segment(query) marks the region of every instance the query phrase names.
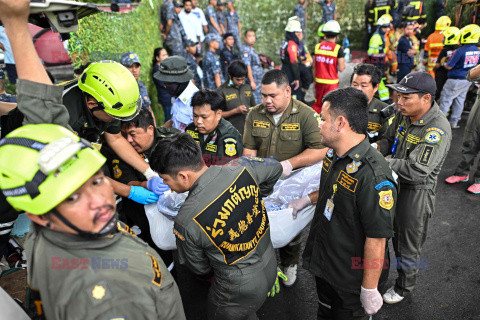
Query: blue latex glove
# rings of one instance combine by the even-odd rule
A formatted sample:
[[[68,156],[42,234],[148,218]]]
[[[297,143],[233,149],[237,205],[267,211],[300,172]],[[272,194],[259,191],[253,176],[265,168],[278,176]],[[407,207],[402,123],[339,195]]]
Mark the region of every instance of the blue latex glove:
[[[129,193],[128,198],[134,201],[145,205],[154,203],[158,201],[159,197],[158,195],[142,187],[138,186],[131,186],[130,195]]]
[[[147,189],[153,192],[159,196],[163,195],[163,193],[169,190],[171,189],[167,186],[167,185],[163,183],[163,179],[159,177],[155,177],[147,181]]]

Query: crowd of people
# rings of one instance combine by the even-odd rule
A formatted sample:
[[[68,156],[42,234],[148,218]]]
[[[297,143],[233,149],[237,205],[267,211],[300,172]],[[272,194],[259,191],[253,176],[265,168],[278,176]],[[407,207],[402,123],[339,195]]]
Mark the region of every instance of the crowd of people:
[[[386,303],[399,303],[414,290],[429,221],[435,209],[435,188],[465,103],[465,95],[472,82],[480,81],[480,26],[471,23],[460,30],[451,26],[450,18],[440,15],[425,45],[425,71],[415,71],[420,46],[412,36],[425,24],[426,12],[409,0],[400,11],[401,2],[369,0],[366,7],[366,32],[369,37],[368,59],[354,66],[348,87],[339,89],[339,74],[346,69],[345,48],[336,43],[341,32],[334,1],[316,1],[324,9],[319,42],[311,53],[305,46],[305,0],[299,0],[292,17],[285,22],[285,38],[279,49],[282,67],[265,70],[255,49],[256,31],[243,29],[232,0],[225,4],[212,0],[203,12],[195,0],[164,0],[160,12],[160,30],[164,45],[153,52],[151,73],[166,120],[158,124],[144,83],[139,79],[142,62],[134,51],[124,52],[119,61],[91,62],[75,70],[76,78],[63,85],[53,85],[36,52],[28,28],[29,0],[0,1],[0,16],[15,69],[17,96],[5,94],[5,73],[0,69],[0,111],[1,117],[0,170],[0,249],[11,269],[26,269],[34,315],[52,319],[130,318],[159,319],[185,319],[184,305],[176,280],[177,265],[182,265],[201,280],[211,283],[204,307],[208,319],[257,319],[256,313],[268,297],[279,293],[280,281],[287,288],[295,284],[299,266],[314,274],[319,303],[318,319],[368,319]],[[301,232],[277,252],[273,249],[269,219],[263,198],[269,195],[278,181],[291,177],[294,171],[322,162],[318,190],[288,203],[294,219],[308,206],[316,206],[300,266]],[[161,250],[154,241],[144,205],[159,204],[171,193],[189,193],[173,222],[177,250]],[[467,182],[469,171],[480,149],[480,95],[469,115],[463,143],[461,163],[446,183]],[[10,237],[19,214],[31,222],[25,253]],[[393,264],[398,273],[394,285],[380,294]],[[480,166],[468,191],[480,195]],[[305,96],[314,82],[315,100],[306,105]],[[396,258],[390,258],[388,245],[391,238]]]

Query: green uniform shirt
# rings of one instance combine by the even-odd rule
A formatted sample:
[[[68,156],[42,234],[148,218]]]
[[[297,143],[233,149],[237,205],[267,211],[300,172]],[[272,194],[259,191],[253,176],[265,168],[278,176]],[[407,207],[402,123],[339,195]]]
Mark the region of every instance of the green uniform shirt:
[[[250,84],[244,84],[237,88],[232,84],[230,84],[230,81],[225,82],[219,87],[215,90],[219,93],[225,98],[226,102],[226,108],[222,111],[229,111],[234,109],[242,105],[246,106],[248,108],[255,106],[255,99],[252,93],[252,89]],[[246,116],[246,114],[236,114],[226,119],[243,135]]]
[[[369,140],[371,143],[376,141],[381,138],[379,135],[382,130],[382,127],[387,119],[383,116],[381,112],[383,108],[384,108],[388,105],[374,97],[373,98],[369,105],[368,128],[367,128]]]
[[[287,160],[301,153],[306,149],[320,149],[324,148],[321,142],[319,127],[320,116],[311,108],[299,101],[293,98],[277,124],[275,124],[272,114],[268,113],[265,107],[261,104],[251,109],[247,116],[243,141],[244,148],[257,150],[257,157],[275,157],[279,161]]]
[[[336,288],[341,290],[359,294],[363,278],[362,260],[364,256],[364,246],[366,238],[389,238],[393,236],[393,223],[397,193],[396,183],[392,172],[383,156],[370,145],[367,138],[351,149],[343,157],[338,157],[332,149],[328,150],[327,155],[324,160],[320,185],[318,202],[303,255],[304,267],[318,277],[322,278]],[[384,255],[387,259],[388,245]]]
[[[177,285],[158,254],[140,239],[129,233],[128,226],[118,223],[119,231],[110,236],[93,240],[85,239],[76,235],[57,232],[35,225],[26,242],[26,249],[28,258],[29,284],[33,289],[33,295],[37,300],[36,304],[49,320],[62,319],[164,319],[185,319],[182,303]]]
[[[101,144],[102,142],[102,135],[106,132],[112,134],[117,134],[120,132],[121,122],[120,120],[115,120],[109,123],[100,121],[93,117],[86,105],[84,95],[80,89],[76,80],[67,84],[63,93],[63,103],[66,107],[70,116],[69,123],[72,129],[81,137],[86,139],[91,142]]]
[[[420,119],[411,124],[410,118],[398,113],[395,117],[391,126],[389,127],[382,140],[376,142],[380,147],[382,154],[386,155],[393,154],[392,158],[389,162],[390,167],[398,174],[401,188],[418,189],[435,189],[437,178],[449,150],[452,137],[450,125],[444,114],[440,110],[436,102],[432,108]]]
[[[231,123],[221,117],[218,127],[204,138],[203,134],[199,133],[194,123],[192,123],[186,127],[185,132],[189,134],[201,147],[203,158],[207,166],[225,164],[237,157],[241,156],[243,151],[242,138],[240,134]]]

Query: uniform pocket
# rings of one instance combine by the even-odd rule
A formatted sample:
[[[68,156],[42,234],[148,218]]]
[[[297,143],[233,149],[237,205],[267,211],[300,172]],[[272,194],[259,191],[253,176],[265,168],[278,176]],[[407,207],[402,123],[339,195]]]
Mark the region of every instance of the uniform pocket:
[[[265,138],[269,136],[270,131],[268,129],[262,128],[253,128],[252,133],[252,134],[254,137]]]

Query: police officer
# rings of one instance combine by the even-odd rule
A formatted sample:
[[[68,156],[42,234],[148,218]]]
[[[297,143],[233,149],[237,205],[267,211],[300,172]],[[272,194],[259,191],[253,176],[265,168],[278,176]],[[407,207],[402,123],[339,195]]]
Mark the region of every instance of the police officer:
[[[225,3],[220,1],[217,1],[216,14],[218,22],[218,26],[220,27],[222,35],[223,34],[225,34],[226,30],[226,18],[224,9],[225,7]]]
[[[246,116],[250,108],[256,105],[251,86],[245,82],[248,72],[246,65],[241,61],[237,60],[232,62],[228,68],[228,72],[229,78],[216,90],[222,95],[226,101],[225,107],[222,111],[222,117],[226,119],[243,135]]]
[[[238,12],[234,9],[233,0],[227,0],[227,11],[225,14],[227,29],[226,27],[226,32],[233,34],[235,41],[235,45],[238,51],[241,52],[243,45],[241,40],[242,28],[241,19],[238,14]]]
[[[377,23],[378,28],[372,36],[369,43],[368,56],[369,54],[369,62],[375,65],[381,70],[382,74],[382,79],[379,85],[378,91],[380,100],[385,101],[389,100],[389,91],[385,85],[386,79],[385,75],[386,67],[386,55],[387,49],[385,36],[390,29],[392,19],[390,15],[384,15],[380,17]]]
[[[17,96],[6,93],[5,88],[5,74],[3,70],[4,69],[0,69],[0,102],[6,102],[15,103],[16,101],[16,97]]]
[[[220,41],[220,36],[224,34],[219,24],[218,18],[216,12],[216,10],[217,0],[209,0],[209,4],[205,10],[205,17],[208,23],[208,34],[213,34],[217,40],[218,41]],[[220,49],[222,49],[222,45],[223,44],[219,43],[220,47]]]
[[[393,288],[389,288],[383,296],[384,301],[388,303],[398,303],[414,288],[419,268],[425,267],[420,258],[421,248],[426,238],[428,222],[434,211],[435,191],[438,176],[450,147],[451,139],[451,130],[447,120],[433,99],[436,91],[435,81],[431,75],[425,72],[413,72],[404,77],[400,84],[387,85],[398,93],[398,113],[382,139],[377,142],[379,150],[383,155],[392,155],[389,164],[393,171],[399,176],[400,190],[397,206],[394,226],[395,232],[393,243],[397,261],[398,277]]]
[[[204,276],[213,273],[213,282],[209,292],[207,307],[208,319],[228,320],[256,318],[255,312],[261,307],[274,283],[276,276],[276,259],[270,237],[269,222],[262,198],[271,192],[282,171],[281,165],[273,159],[243,158],[236,159],[224,166],[216,166],[206,167],[202,159],[200,147],[188,134],[180,134],[174,137],[162,140],[155,151],[152,164],[166,184],[174,191],[180,193],[189,191],[189,195],[175,219],[174,232],[176,236],[179,262],[198,275]]]
[[[263,103],[251,109],[247,116],[243,138],[244,154],[263,158],[274,157],[281,162],[283,169],[282,177],[288,177],[293,169],[304,167],[318,162],[325,156],[326,150],[320,142],[320,133],[318,128],[319,116],[308,106],[291,97],[291,90],[286,74],[279,70],[269,70],[262,79],[262,87]],[[301,242],[299,234],[290,244],[280,250],[280,260],[288,280],[283,282],[287,286],[292,286],[296,279],[297,267]]]
[[[240,58],[233,48],[235,40],[233,34],[229,33],[225,33],[223,36],[223,40],[224,46],[220,53],[220,61],[222,66],[222,70],[224,78],[227,79],[228,77],[228,72],[227,70],[231,62]]]
[[[203,59],[202,64],[202,68],[204,76],[204,88],[213,90],[220,86],[224,81],[220,63],[219,58],[215,51],[219,49],[219,44],[218,37],[213,34],[208,34],[205,38],[205,42],[207,46],[207,50]]]
[[[178,19],[178,15],[183,7],[183,4],[181,0],[165,0],[162,5],[160,15],[160,27],[162,38],[164,44],[169,50],[169,54],[174,55],[182,55],[185,50],[184,43],[187,39],[187,37],[179,18]]]
[[[382,273],[389,272],[383,267],[388,260],[388,247],[385,240],[393,236],[393,223],[397,198],[397,185],[392,171],[381,154],[371,147],[367,137],[367,97],[358,90],[353,88],[333,90],[324,97],[320,124],[322,143],[330,148],[323,162],[318,201],[303,256],[304,267],[315,275],[316,284],[319,301],[318,319],[367,319],[381,308],[382,300],[378,288]]]
[[[371,64],[359,64],[354,67],[354,69],[351,80],[351,86],[364,92],[368,100],[368,125],[367,132],[370,143],[380,139],[381,139],[380,133],[384,124],[387,119],[387,114],[381,112],[387,105],[386,103],[382,102],[376,98],[374,96],[378,89],[381,78],[381,71],[375,66]]]
[[[138,84],[141,100],[142,98],[142,108],[145,108],[151,112],[151,103],[145,83],[139,80],[140,75],[141,67],[140,61],[138,55],[135,53],[130,51],[122,54],[121,56],[120,63],[128,69],[132,74],[136,80]]]
[[[198,71],[199,66],[197,62],[196,55],[197,57],[197,44],[199,43],[194,42],[191,40],[187,40],[185,45],[186,47],[186,53],[184,56],[187,62],[188,66],[190,70],[193,74],[193,79],[196,86],[201,87],[202,85],[201,79],[199,74]]]
[[[156,79],[165,83],[166,89],[174,99],[172,106],[172,117],[171,122],[167,122],[166,126],[172,126],[184,132],[187,125],[193,121],[193,116],[191,106],[190,104],[192,96],[198,91],[198,89],[193,82],[193,74],[189,68],[185,59],[185,58],[178,56],[173,56],[167,58],[161,62],[159,70],[153,75]]]
[[[137,317],[150,318],[164,317],[174,319],[185,319],[178,289],[159,256],[142,241],[127,233],[125,225],[116,223],[114,191],[100,169],[106,160],[86,142],[68,130],[54,124],[40,124],[18,128],[0,143],[0,187],[10,204],[17,210],[25,211],[34,224],[27,245],[29,275],[28,280],[39,313],[49,319]],[[0,18],[7,31],[17,63],[18,78],[17,91],[20,98],[18,107],[25,116],[25,123],[40,123],[44,114],[48,116],[49,122],[68,127],[68,112],[61,102],[62,88],[53,86],[40,61],[32,43],[27,23],[29,1],[10,1],[0,3]]]
[[[241,52],[242,59],[247,66],[248,70],[248,78],[251,86],[254,93],[255,100],[257,104],[261,103],[262,99],[261,90],[261,82],[263,75],[263,69],[258,55],[253,47],[256,41],[255,31],[250,29],[245,31],[244,40],[245,44]]]
[[[480,151],[480,88],[477,92],[477,99],[469,114],[464,134],[462,148],[462,159],[455,170],[455,174],[449,177],[445,180],[449,184],[468,181],[470,169],[474,164],[475,159]],[[473,184],[466,189],[473,194],[480,194],[480,163],[475,170]],[[467,73],[467,79],[470,81],[479,83],[480,79],[480,64]]]
[[[187,126],[186,131],[198,144],[201,148],[203,159],[207,166],[216,165],[223,165],[242,155],[243,150],[242,137],[236,128],[229,122],[222,118],[222,110],[226,108],[226,103],[224,98],[217,92],[206,89],[197,92],[192,98],[193,116],[194,122]]]
[[[122,134],[125,138],[146,162],[150,163],[150,156],[160,140],[164,138],[180,131],[174,128],[159,127],[155,128],[153,117],[148,110],[142,110],[132,121],[122,122]],[[173,266],[173,257],[171,251],[162,251],[156,246],[151,237],[149,223],[144,210],[144,206],[127,198],[123,198],[118,207],[120,219],[130,226],[137,226],[140,232],[136,234],[158,252],[167,266]],[[106,165],[108,168],[109,176],[115,180],[125,184],[138,185],[147,188],[147,181],[143,175],[125,162],[107,146],[103,145],[100,151],[106,158]],[[162,191],[167,191],[167,188]]]

